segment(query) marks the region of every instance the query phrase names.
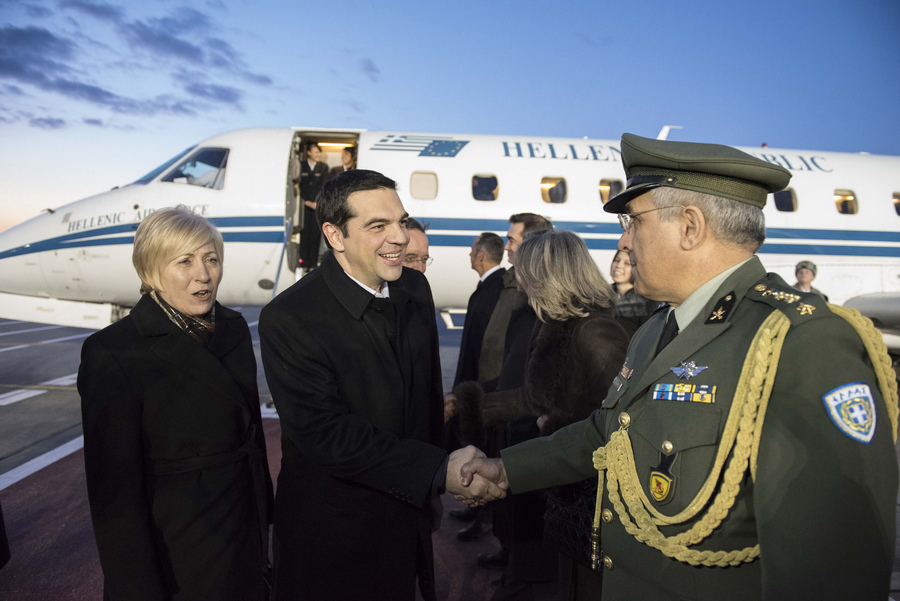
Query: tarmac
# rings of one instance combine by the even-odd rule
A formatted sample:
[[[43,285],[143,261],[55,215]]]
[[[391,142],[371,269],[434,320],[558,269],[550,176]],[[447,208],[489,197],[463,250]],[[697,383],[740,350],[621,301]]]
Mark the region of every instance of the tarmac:
[[[102,598],[102,575],[91,528],[85,487],[81,433],[80,401],[75,387],[81,344],[94,330],[0,320],[0,499],[12,553],[11,562],[0,571],[0,598],[18,601],[95,600]],[[455,532],[464,525],[449,518],[448,511],[462,506],[445,494],[443,527],[434,535],[435,563],[438,598],[444,601],[487,601],[493,592],[490,582],[500,576],[500,572],[476,566],[475,555],[498,550],[497,540],[489,535],[474,542],[458,542]],[[450,324],[438,316],[441,358],[446,391],[452,385],[464,315],[455,314]],[[270,468],[275,481],[280,463],[280,427],[275,410],[262,407]],[[250,325],[258,359],[259,345],[256,324],[261,307],[239,307]],[[556,598],[555,582],[536,586],[536,601],[549,601]],[[890,598],[900,601],[900,562],[895,555]],[[271,400],[261,365],[258,366],[260,394],[263,404]],[[898,520],[900,524],[900,502],[898,498]]]

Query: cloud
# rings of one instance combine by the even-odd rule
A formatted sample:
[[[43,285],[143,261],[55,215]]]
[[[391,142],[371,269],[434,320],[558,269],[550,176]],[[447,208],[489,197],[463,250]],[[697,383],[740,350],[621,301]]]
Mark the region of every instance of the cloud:
[[[178,38],[163,28],[156,28],[142,21],[119,25],[119,30],[128,43],[134,47],[148,50],[155,54],[187,61],[193,64],[204,64],[204,52],[200,47]]]
[[[63,119],[53,118],[34,118],[29,121],[29,126],[49,130],[56,130],[66,127],[66,123]]]
[[[194,82],[183,87],[189,94],[203,99],[231,105],[239,109],[243,110],[241,102],[245,93],[233,87],[210,84],[204,84]]]
[[[273,79],[267,75],[250,71],[238,50],[222,38],[204,35],[218,30],[207,15],[192,8],[182,8],[168,17],[128,20],[123,7],[99,1],[79,0],[60,0],[59,5],[64,11],[86,15],[108,24],[125,44],[124,51],[96,43],[89,37],[80,38],[78,31],[69,37],[38,26],[0,26],[0,96],[26,95],[16,84],[26,84],[52,94],[106,108],[116,113],[147,116],[169,114],[196,116],[200,112],[220,106],[244,111],[245,92],[237,85],[222,85],[214,82],[224,75],[228,83],[245,83],[254,86],[274,86]],[[179,96],[165,95],[152,98],[137,98],[121,95],[84,75],[90,73],[102,78],[103,70],[96,65],[82,64],[81,55],[97,46],[106,53],[118,53],[112,68],[125,69],[132,73],[141,68],[155,73],[177,64],[174,81],[184,92]],[[34,127],[53,127],[51,121],[31,119]],[[371,77],[377,77],[378,68],[372,63],[366,67]],[[184,78],[184,65],[194,66],[194,74]]]
[[[53,11],[44,7],[36,5],[30,4],[23,4],[22,6],[25,10],[27,16],[34,18],[43,18],[48,17],[53,15]]]
[[[30,73],[55,73],[66,72],[70,70],[62,61],[72,58],[77,46],[71,41],[57,36],[46,29],[32,26],[21,28],[13,26],[0,27],[0,48],[4,48],[0,58],[0,75],[14,76]]]
[[[358,64],[363,74],[370,78],[374,83],[378,82],[380,75],[380,71],[373,61],[369,58],[363,58],[358,60]]]
[[[79,0],[62,0],[59,4],[61,8],[69,8],[98,19],[117,23],[123,20],[125,15],[122,9],[106,3],[92,3]]]
[[[89,118],[85,118],[81,120],[84,124],[97,127],[104,127],[103,121],[99,119]]]

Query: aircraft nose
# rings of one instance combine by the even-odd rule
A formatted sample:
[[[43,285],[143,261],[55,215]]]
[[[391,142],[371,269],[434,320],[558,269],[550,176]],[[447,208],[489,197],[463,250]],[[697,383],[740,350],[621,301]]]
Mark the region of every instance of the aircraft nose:
[[[0,233],[0,292],[15,294],[49,296],[50,291],[40,265],[41,215]]]

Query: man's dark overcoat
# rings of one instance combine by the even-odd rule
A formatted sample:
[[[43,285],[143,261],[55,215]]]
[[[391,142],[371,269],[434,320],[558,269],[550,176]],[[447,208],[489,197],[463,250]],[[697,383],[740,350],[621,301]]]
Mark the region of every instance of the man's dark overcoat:
[[[440,446],[443,424],[442,391],[435,312],[427,279],[417,271],[405,268],[400,278],[389,285],[391,303],[396,312],[395,338],[389,340],[372,294],[350,279],[330,252],[320,267],[266,305],[260,317],[261,348],[268,383],[281,419],[283,459],[278,482],[275,525],[276,599],[414,599],[417,576],[426,601],[434,596],[431,537],[433,481],[447,454]]]
[[[82,401],[85,467],[91,515],[107,592],[111,600],[162,600],[172,598],[198,600],[263,600],[263,572],[268,556],[268,532],[272,503],[272,485],[267,464],[256,377],[256,366],[249,329],[240,314],[216,303],[214,334],[206,348],[176,326],[150,296],[144,296],[126,318],[89,337],[83,345],[77,385]]]
[[[493,272],[483,282],[482,280],[470,297],[468,302],[454,386],[464,381],[478,381],[478,364],[485,332],[504,285],[502,276],[507,272],[503,267]]]

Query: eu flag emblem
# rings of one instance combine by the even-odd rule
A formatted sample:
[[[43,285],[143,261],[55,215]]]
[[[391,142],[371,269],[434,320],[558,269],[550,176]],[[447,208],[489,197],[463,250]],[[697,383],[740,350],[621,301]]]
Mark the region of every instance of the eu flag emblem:
[[[432,142],[420,152],[419,156],[444,157],[455,157],[469,141],[436,140]]]

